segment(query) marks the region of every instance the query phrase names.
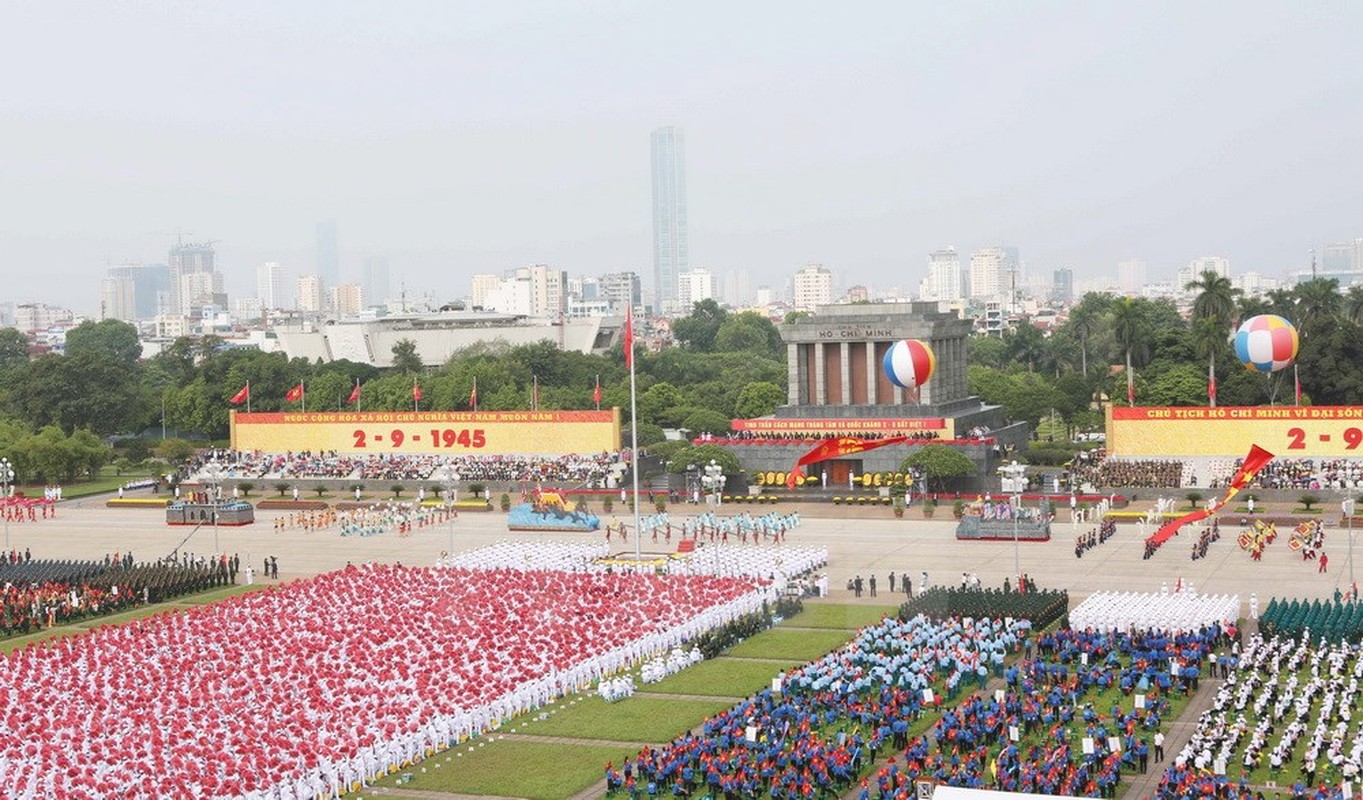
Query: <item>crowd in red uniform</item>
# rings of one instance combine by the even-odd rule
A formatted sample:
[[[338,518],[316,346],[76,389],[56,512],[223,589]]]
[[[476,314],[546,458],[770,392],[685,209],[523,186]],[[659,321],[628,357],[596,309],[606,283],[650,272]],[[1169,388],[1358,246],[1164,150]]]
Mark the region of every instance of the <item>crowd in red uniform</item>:
[[[429,748],[451,744],[459,727],[466,734],[548,697],[524,689],[584,681],[629,657],[643,657],[641,641],[671,642],[663,634],[692,630],[699,619],[765,597],[752,580],[686,576],[376,567],[348,569],[190,610],[97,629],[88,634],[25,647],[7,658],[0,673],[0,784],[11,797],[311,797],[374,775]]]

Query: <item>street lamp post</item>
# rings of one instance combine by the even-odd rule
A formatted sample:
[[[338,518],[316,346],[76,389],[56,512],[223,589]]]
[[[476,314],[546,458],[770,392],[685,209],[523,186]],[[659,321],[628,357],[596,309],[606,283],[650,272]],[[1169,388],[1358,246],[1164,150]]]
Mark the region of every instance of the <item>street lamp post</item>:
[[[447,559],[453,559],[454,537],[454,519],[452,505],[454,501],[454,494],[460,477],[454,470],[452,466],[447,464],[441,471],[441,478],[445,491],[445,502],[447,509],[449,541],[447,552]]]
[[[1356,504],[1352,489],[1350,489],[1350,494],[1341,504],[1342,511],[1346,518],[1349,545],[1348,560],[1351,600],[1356,603],[1359,599],[1353,595],[1354,579],[1354,572],[1353,549],[1354,539],[1352,521],[1355,510]]]
[[[1022,506],[1022,493],[1025,488],[1025,465],[1019,465],[1017,461],[1013,461],[1008,465],[1002,467],[1001,472],[1005,474],[1002,483],[1002,489],[1010,494],[1013,522],[1013,532],[1015,571],[1014,580],[1021,580],[1019,548],[1019,519]]]
[[[715,506],[722,506],[722,491],[727,479],[723,474],[723,468],[713,459],[703,468],[704,474],[701,480],[708,494],[713,494]]]
[[[219,546],[218,511],[218,489],[222,474],[222,467],[216,462],[210,462],[204,469],[204,474],[209,486],[208,498],[210,503],[214,536],[214,556],[221,552]]]
[[[3,497],[7,499],[11,496],[12,485],[15,475],[10,461],[6,458],[0,458],[0,485],[3,489]],[[6,515],[5,524],[5,549],[8,554],[10,547],[10,536],[8,515]]]

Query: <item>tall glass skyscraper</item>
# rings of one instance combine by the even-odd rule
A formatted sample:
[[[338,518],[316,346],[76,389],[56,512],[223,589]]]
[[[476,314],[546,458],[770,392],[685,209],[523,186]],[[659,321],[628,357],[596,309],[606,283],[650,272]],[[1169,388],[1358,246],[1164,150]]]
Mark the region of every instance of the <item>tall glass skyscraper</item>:
[[[340,284],[340,265],[337,226],[336,219],[329,219],[316,224],[316,274],[320,275],[325,287],[333,287]]]
[[[677,307],[679,295],[679,274],[689,271],[684,133],[680,128],[669,126],[656,129],[651,136],[651,153],[653,200],[654,262],[654,291],[659,310],[665,312],[686,311]]]

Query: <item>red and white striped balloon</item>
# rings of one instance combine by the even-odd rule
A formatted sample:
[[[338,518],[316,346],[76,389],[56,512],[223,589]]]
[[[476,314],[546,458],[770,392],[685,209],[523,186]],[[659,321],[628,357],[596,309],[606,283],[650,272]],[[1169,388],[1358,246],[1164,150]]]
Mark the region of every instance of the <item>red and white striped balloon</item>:
[[[931,348],[924,342],[914,339],[909,339],[894,343],[885,354],[883,365],[885,375],[894,385],[907,389],[914,389],[923,385],[932,377],[936,366],[936,358]]]

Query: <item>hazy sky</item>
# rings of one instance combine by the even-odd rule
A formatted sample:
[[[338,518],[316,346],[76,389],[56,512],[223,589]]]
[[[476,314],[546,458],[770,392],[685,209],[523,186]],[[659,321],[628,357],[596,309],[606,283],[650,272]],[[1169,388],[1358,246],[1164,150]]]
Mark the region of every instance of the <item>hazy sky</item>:
[[[234,2],[8,2],[0,15],[0,241],[1,299],[59,302],[93,313],[105,261],[163,261],[176,228],[216,241],[230,293],[254,295],[254,269],[263,260],[280,260],[295,272],[313,272],[316,222],[338,219],[343,277],[357,279],[364,254],[388,253],[393,283],[451,298],[469,293],[469,275],[543,261],[586,275],[633,268],[652,278],[648,133],[666,123],[686,129],[691,263],[718,272],[747,267],[756,283],[779,284],[806,261],[823,262],[850,283],[917,286],[931,248],[1017,245],[1032,271],[1072,265],[1080,278],[1114,273],[1119,259],[1143,257],[1155,279],[1197,255],[1225,255],[1236,272],[1302,267],[1313,244],[1363,236],[1363,4],[1352,2],[795,3],[789,2]]]

